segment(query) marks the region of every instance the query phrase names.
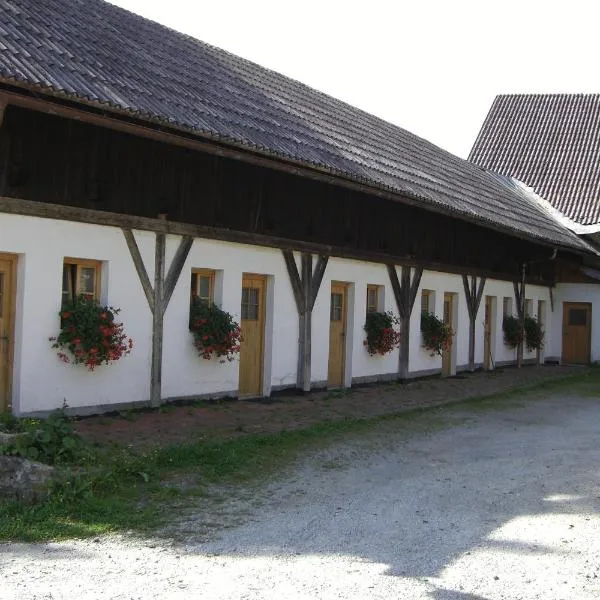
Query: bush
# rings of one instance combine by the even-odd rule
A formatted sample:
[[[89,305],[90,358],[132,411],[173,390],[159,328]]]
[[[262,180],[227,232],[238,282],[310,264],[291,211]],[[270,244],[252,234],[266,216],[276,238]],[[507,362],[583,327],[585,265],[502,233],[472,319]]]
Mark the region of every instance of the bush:
[[[96,366],[118,360],[123,356],[129,354],[133,346],[132,340],[126,336],[123,330],[123,324],[115,321],[115,317],[121,310],[111,307],[101,306],[98,302],[85,296],[80,296],[72,302],[66,303],[60,313],[61,321],[61,330],[58,336],[50,338],[53,348],[59,348],[58,356],[64,363],[83,364],[92,372]],[[63,350],[70,352],[70,358]]]
[[[524,325],[525,341],[528,352],[529,351],[537,350],[543,347],[544,332],[539,322],[533,318],[528,316],[525,318]]]
[[[400,345],[401,336],[400,332],[394,329],[394,325],[398,325],[399,321],[391,312],[369,312],[367,314],[364,329],[367,335],[366,339],[364,343],[370,355],[385,355]]]
[[[524,333],[523,328],[519,319],[510,315],[506,315],[503,320],[503,325],[504,341],[507,346],[513,349],[520,345],[524,338]]]
[[[441,355],[448,350],[452,342],[453,332],[448,324],[445,323],[434,314],[429,312],[421,314],[421,329],[424,347],[429,351],[431,356]]]
[[[6,412],[4,413],[0,413],[0,432],[13,433],[17,433],[23,431],[23,424],[21,420],[10,413]]]
[[[221,362],[233,360],[240,349],[240,344],[242,340],[240,327],[231,314],[223,310],[214,304],[210,304],[197,297],[192,300],[190,312],[190,327],[194,340],[194,345],[203,359],[209,360],[213,354],[222,359]]]
[[[53,412],[47,419],[30,423],[26,429],[25,433],[14,441],[0,449],[0,453],[17,456],[50,464],[63,463],[72,463],[84,460],[88,455],[88,449],[84,442],[74,431],[71,421],[65,412],[65,407]]]

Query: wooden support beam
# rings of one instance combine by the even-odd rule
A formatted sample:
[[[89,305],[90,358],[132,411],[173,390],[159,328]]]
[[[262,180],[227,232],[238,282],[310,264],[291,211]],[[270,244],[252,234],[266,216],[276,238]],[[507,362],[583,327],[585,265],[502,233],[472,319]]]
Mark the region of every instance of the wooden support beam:
[[[308,309],[312,312],[322,281],[328,262],[329,257],[326,255],[320,255],[312,278],[312,282],[310,298],[310,303]]]
[[[549,294],[550,302],[551,312],[554,312],[554,291],[553,287],[549,287]]]
[[[385,264],[398,264],[447,273],[458,274],[466,273],[484,276],[505,281],[513,281],[514,274],[475,269],[399,256],[347,247],[342,247],[228,229],[159,219],[92,209],[0,196],[0,213],[14,214],[100,225],[127,229],[157,232],[244,244],[318,254]]]
[[[164,288],[165,259],[166,237],[164,233],[156,233],[155,248],[154,300],[154,304],[152,332],[151,382],[150,397],[150,402],[151,406],[155,407],[159,405],[161,401],[162,373],[162,351],[164,312],[163,306]]]
[[[513,283],[516,307],[521,329],[524,334],[525,304],[525,283],[523,278],[521,281],[514,281]],[[522,340],[517,347],[517,367],[520,368],[523,364],[524,340]]]
[[[0,128],[1,128],[4,122],[5,111],[7,106],[7,102],[0,97]]]
[[[465,292],[466,299],[469,318],[469,369],[471,372],[475,371],[475,346],[476,340],[475,336],[476,330],[476,320],[481,301],[486,280],[486,277],[481,277],[478,282],[476,276],[471,276],[470,283],[467,275],[463,275],[463,285]]]
[[[148,302],[151,312],[154,312],[154,292],[136,241],[132,231],[129,229],[123,229],[124,236],[130,252],[135,267],[144,292]]]
[[[284,249],[282,252],[292,287],[297,308],[298,313],[300,314],[304,312],[304,299],[302,291],[302,285],[298,269],[292,251]]]
[[[311,360],[312,354],[311,350],[312,336],[312,312],[325,271],[328,260],[327,255],[321,255],[313,272],[313,253],[301,253],[301,276],[292,251],[283,249],[282,252],[296,301],[299,319],[298,353],[297,372],[297,388],[305,392],[309,392],[311,388]]]
[[[400,280],[399,280],[395,264],[387,263],[387,268],[395,299],[399,315],[401,334],[399,353],[399,362],[398,373],[399,379],[407,379],[409,371],[410,333],[410,318],[422,276],[423,269],[419,267],[414,269],[414,273],[411,280],[411,272],[412,270],[410,266],[402,266]]]
[[[164,294],[162,302],[163,315],[169,303],[173,292],[193,243],[193,238],[190,236],[186,236],[182,238],[171,263],[165,280],[164,289]]]
[[[164,315],[181,272],[193,243],[193,237],[186,236],[181,240],[165,278],[166,234],[158,232],[155,235],[154,285],[151,284],[136,241],[132,231],[128,229],[123,229],[123,233],[149,306],[152,316],[152,349],[150,383],[150,406],[158,406],[162,400],[162,352]]]

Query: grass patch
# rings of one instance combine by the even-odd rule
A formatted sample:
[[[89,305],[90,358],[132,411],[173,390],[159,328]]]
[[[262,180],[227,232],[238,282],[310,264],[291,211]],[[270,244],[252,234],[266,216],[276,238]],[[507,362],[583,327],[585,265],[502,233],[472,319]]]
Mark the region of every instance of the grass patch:
[[[169,523],[171,515],[180,508],[193,505],[209,484],[246,482],[268,476],[295,460],[303,451],[316,450],[358,434],[385,437],[385,430],[410,433],[431,431],[451,425],[459,412],[511,408],[528,398],[566,390],[572,395],[600,397],[600,368],[496,394],[478,397],[444,406],[421,408],[373,418],[322,422],[302,429],[265,434],[251,434],[227,440],[200,440],[188,443],[181,443],[143,453],[117,447],[100,446],[93,448],[93,466],[85,475],[69,474],[45,503],[26,507],[18,503],[0,503],[0,540],[36,541],[94,536],[113,531],[151,532]],[[336,463],[324,468],[344,468]]]

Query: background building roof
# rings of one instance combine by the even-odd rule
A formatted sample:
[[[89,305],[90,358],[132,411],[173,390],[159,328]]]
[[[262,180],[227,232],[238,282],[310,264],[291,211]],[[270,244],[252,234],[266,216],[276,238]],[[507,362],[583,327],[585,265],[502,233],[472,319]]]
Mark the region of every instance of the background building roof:
[[[582,225],[590,225],[600,222],[600,94],[559,94],[545,95],[518,94],[497,96],[486,118],[469,156],[469,160],[478,165],[518,179],[532,188],[568,218]]]
[[[291,160],[418,201],[425,208],[447,213],[524,237],[571,248],[586,249],[587,245],[538,207],[477,166],[459,158],[402,129],[279,74],[99,0],[0,0],[0,81],[158,123],[285,160]]]

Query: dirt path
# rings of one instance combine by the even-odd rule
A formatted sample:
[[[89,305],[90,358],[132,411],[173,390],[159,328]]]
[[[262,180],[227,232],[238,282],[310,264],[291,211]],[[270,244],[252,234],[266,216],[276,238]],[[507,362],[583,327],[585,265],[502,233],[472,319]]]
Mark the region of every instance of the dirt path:
[[[451,408],[442,427],[438,416],[424,415],[410,424],[414,431],[408,435],[395,420],[379,424],[372,432],[307,456],[282,478],[244,498],[238,495],[222,506],[223,513],[245,513],[243,525],[215,530],[208,538],[201,534],[210,515],[201,508],[181,526],[184,543],[116,537],[67,543],[0,546],[1,599],[6,600],[56,599],[179,599],[200,598],[210,600],[350,599],[529,600],[589,600],[600,597],[600,488],[598,480],[600,459],[600,400],[562,395],[529,401],[519,408],[510,403],[501,410]]]
[[[231,437],[248,433],[277,431],[302,427],[318,422],[351,418],[364,418],[395,413],[413,408],[450,403],[471,397],[492,394],[531,385],[572,374],[585,373],[586,369],[579,367],[541,366],[520,369],[506,368],[495,371],[464,374],[456,378],[419,380],[406,384],[390,383],[332,392],[323,391],[304,396],[280,396],[268,401],[225,401],[183,406],[167,406],[151,412],[131,412],[115,417],[94,417],[80,421],[77,428],[82,435],[94,441],[119,443],[136,447],[167,444],[198,437],[223,436]]]

